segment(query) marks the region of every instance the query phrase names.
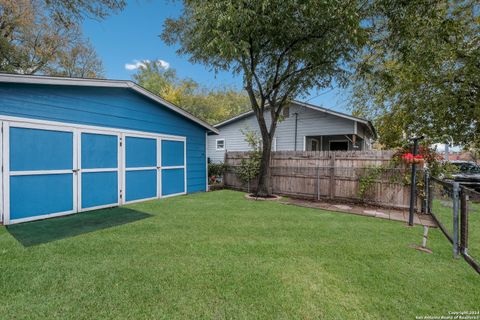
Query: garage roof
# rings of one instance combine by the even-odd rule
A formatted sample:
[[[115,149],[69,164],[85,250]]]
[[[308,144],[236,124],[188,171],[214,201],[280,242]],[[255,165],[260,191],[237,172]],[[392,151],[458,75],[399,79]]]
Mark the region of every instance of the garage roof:
[[[126,80],[93,79],[87,78],[56,77],[36,75],[24,75],[0,73],[0,83],[17,83],[32,84],[55,85],[81,86],[92,87],[123,88],[131,89],[140,94],[164,106],[198,124],[212,132],[219,134],[218,129],[199,119],[188,112],[142,87],[132,81]]]

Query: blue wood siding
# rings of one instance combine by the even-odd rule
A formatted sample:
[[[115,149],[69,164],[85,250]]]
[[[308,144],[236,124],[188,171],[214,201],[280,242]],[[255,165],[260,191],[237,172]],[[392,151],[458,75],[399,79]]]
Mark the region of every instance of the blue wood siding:
[[[112,88],[65,86],[18,84],[1,83],[0,88],[0,114],[5,115],[96,126],[109,127],[172,135],[185,136],[187,140],[187,192],[205,191],[206,183],[205,135],[206,129],[188,119],[129,89],[121,88]]]

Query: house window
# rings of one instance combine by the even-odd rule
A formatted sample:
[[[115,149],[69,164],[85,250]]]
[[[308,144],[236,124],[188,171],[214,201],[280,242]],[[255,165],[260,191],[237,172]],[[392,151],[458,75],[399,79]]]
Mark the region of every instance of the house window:
[[[216,150],[218,151],[225,150],[225,139],[216,139]]]
[[[289,112],[289,107],[284,107],[284,110],[283,108],[282,113],[284,118],[288,118],[290,113]]]
[[[317,139],[313,139],[312,137],[311,142],[311,151],[317,151],[321,150],[319,148],[319,141]]]

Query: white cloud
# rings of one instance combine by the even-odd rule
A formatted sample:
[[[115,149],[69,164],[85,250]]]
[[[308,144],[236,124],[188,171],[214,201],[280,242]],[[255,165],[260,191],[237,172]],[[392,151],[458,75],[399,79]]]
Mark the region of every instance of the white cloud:
[[[132,71],[132,70],[136,70],[140,68],[144,68],[147,66],[145,65],[151,62],[151,61],[147,59],[143,60],[133,60],[133,63],[126,63],[125,65],[125,69]],[[166,70],[167,69],[170,67],[170,64],[166,61],[159,59],[154,62],[161,68],[162,68]]]
[[[167,62],[163,60],[160,59],[156,61],[156,64],[160,67],[164,69],[168,69],[170,66],[171,65]]]
[[[125,65],[125,69],[130,70],[135,70],[146,66],[146,62],[147,63],[151,62],[148,60],[139,61],[137,60],[133,60],[133,63],[126,63]]]

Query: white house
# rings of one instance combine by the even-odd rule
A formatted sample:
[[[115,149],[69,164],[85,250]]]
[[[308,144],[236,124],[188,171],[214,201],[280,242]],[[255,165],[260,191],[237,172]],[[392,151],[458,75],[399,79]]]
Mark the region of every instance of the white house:
[[[370,121],[350,115],[299,101],[295,101],[283,111],[283,120],[278,123],[272,147],[273,151],[316,151],[367,150],[371,149],[372,141],[377,138],[375,129]],[[223,162],[225,151],[249,151],[250,147],[245,140],[244,131],[254,131],[260,133],[256,117],[251,110],[213,126],[218,130],[220,134],[208,133],[208,157],[210,162]],[[265,115],[267,124],[271,121],[270,112],[266,110]]]

